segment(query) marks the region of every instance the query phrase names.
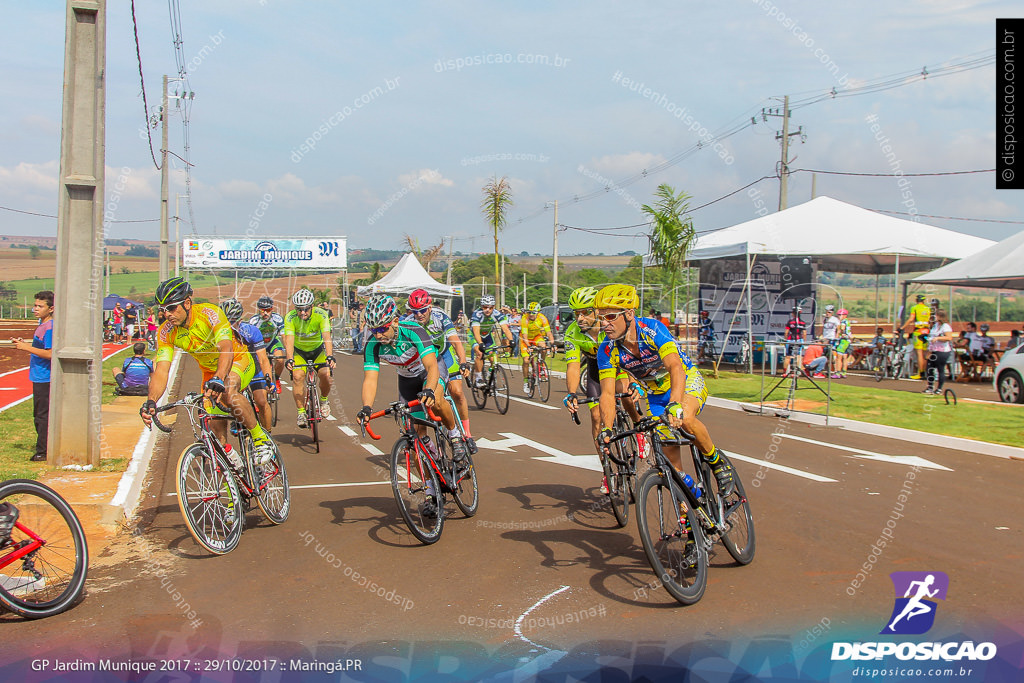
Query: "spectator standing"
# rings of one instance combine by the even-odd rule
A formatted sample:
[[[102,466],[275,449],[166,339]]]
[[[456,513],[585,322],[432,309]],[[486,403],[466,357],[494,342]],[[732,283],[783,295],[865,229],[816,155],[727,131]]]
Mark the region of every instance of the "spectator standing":
[[[845,378],[852,353],[850,347],[852,340],[852,334],[847,309],[840,309],[838,312],[839,324],[837,332],[837,340],[836,344],[837,356],[836,362],[838,369],[841,378]]]
[[[133,345],[133,355],[125,360],[119,372],[115,367],[111,370],[118,387],[115,393],[122,395],[139,396],[147,396],[150,377],[154,369],[153,361],[145,357],[147,343],[140,341]]]
[[[951,326],[947,322],[947,316],[945,311],[937,310],[935,315],[936,320],[928,332],[928,346],[929,354],[926,373],[928,385],[923,393],[936,395],[941,394],[946,377],[945,369],[951,355],[953,334]],[[937,390],[932,388],[936,374],[938,379]]]
[[[363,341],[364,312],[362,306],[359,302],[355,302],[349,311],[350,333],[353,345],[353,353],[358,354],[362,353]]]
[[[117,302],[111,314],[115,339],[115,343],[123,343],[123,310],[120,303]]]
[[[33,407],[34,425],[37,432],[35,451],[29,460],[37,462],[47,460],[47,442],[52,346],[54,299],[54,292],[47,290],[36,293],[33,311],[39,322],[30,343],[20,338],[11,339],[17,349],[30,353],[29,366],[29,373],[33,388]]]
[[[507,316],[510,331],[513,337],[512,344],[513,348],[518,348],[522,317],[520,313],[517,309],[505,306],[501,309]]]
[[[124,314],[125,331],[127,342],[131,344],[134,340],[136,325],[138,318],[138,313],[132,302],[128,302],[125,307]]]
[[[801,344],[804,340],[806,335],[807,327],[806,323],[802,321],[800,316],[802,309],[798,306],[792,308],[790,317],[785,326],[785,331],[786,348],[784,360],[783,375],[788,375],[790,371],[790,362],[801,354]],[[799,368],[794,368],[793,372],[797,372]]]
[[[822,338],[830,347],[834,349],[838,343],[839,319],[835,314],[835,306],[830,304],[825,306],[823,317],[822,334]],[[834,365],[835,361],[833,358],[832,379],[838,379],[839,375]]]
[[[152,307],[145,321],[146,327],[146,338],[148,345],[150,351],[155,351],[156,345],[156,333],[157,329],[156,314],[157,307]]]

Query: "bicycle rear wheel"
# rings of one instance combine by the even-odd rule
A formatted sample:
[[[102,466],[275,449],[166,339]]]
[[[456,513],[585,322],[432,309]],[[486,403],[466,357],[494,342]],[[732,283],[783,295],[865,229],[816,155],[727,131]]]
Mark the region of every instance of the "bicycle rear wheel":
[[[538,370],[537,363],[535,360],[531,360],[528,365],[529,365],[530,376],[529,379],[523,378],[527,388],[526,393],[527,398],[531,399],[535,396],[537,388]]]
[[[666,479],[658,469],[651,469],[641,479],[637,488],[637,520],[643,548],[650,564],[668,592],[681,604],[688,605],[700,600],[706,588],[708,568],[708,559],[706,541],[696,512],[691,510],[680,492],[673,495],[674,484]],[[688,529],[681,519],[684,511],[691,522]]]
[[[223,555],[237,547],[244,525],[245,509],[237,483],[230,471],[227,463],[220,454],[210,454],[203,443],[194,443],[183,450],[178,460],[176,482],[179,507],[188,530],[198,544],[213,554]]]
[[[877,362],[873,372],[876,382],[881,382],[886,376],[888,372],[888,359],[885,357],[881,357]]]
[[[538,363],[538,374],[536,378],[536,381],[538,385],[538,395],[541,401],[545,403],[547,402],[550,396],[550,378],[548,369],[546,364],[543,360]]]
[[[497,365],[494,370],[493,379],[490,385],[493,394],[496,407],[500,414],[507,414],[510,404],[509,391],[509,384],[507,372],[503,366]]]
[[[471,454],[467,451],[466,456],[460,467],[453,465],[454,472],[452,477],[454,484],[451,492],[456,505],[467,518],[475,515],[478,509],[479,501],[479,490],[475,466]],[[444,438],[439,446],[450,453],[451,445]],[[447,458],[452,459],[449,454]]]
[[[21,616],[33,619],[51,616],[69,609],[82,595],[88,567],[88,550],[84,531],[72,508],[61,496],[47,486],[33,480],[15,479],[0,484],[0,502],[9,502],[19,510],[16,526],[11,531],[11,544],[0,550],[0,602],[9,610]],[[20,559],[5,563],[4,559],[21,547],[36,541],[29,533],[39,537],[45,544]]]
[[[268,520],[273,524],[280,524],[287,520],[290,510],[290,493],[286,471],[280,451],[275,443],[274,448],[274,458],[262,465],[255,462],[253,447],[250,440],[247,461],[248,475],[255,494],[257,505]]]
[[[728,496],[722,496],[718,493],[722,508],[721,518],[727,529],[719,538],[731,556],[741,565],[749,564],[755,555],[756,543],[753,516],[738,472],[733,465],[734,491]],[[715,482],[709,466],[705,465],[706,470],[705,482]],[[720,457],[730,464],[732,464],[726,455],[720,452]]]
[[[431,544],[437,541],[440,537],[444,522],[444,503],[437,475],[427,460],[408,437],[402,436],[396,442],[392,450],[390,460],[392,490],[401,515],[414,536],[425,544]]]

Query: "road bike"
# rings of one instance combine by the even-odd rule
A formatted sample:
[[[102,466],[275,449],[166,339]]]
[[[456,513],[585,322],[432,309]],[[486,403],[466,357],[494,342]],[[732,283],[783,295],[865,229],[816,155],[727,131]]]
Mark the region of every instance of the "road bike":
[[[273,359],[271,359],[271,376],[267,378],[267,400],[271,415],[271,427],[276,427],[278,420],[278,413],[280,396],[280,392],[276,390],[278,379]],[[272,386],[276,389],[271,391]]]
[[[387,408],[371,414],[366,421],[361,422],[361,429],[375,440],[382,438],[370,429],[369,421],[388,415],[393,415],[402,433],[393,446],[390,456],[391,485],[400,513],[414,536],[425,544],[435,543],[440,537],[447,513],[445,509],[446,495],[450,494],[458,507],[467,518],[476,515],[479,503],[479,488],[472,456],[467,451],[464,460],[457,461],[453,458],[451,441],[439,417],[426,407],[427,420],[412,410],[421,404],[418,399],[407,404],[401,401],[392,402]],[[434,439],[418,435],[417,424],[433,431]],[[450,397],[446,397],[450,404],[454,407]]]
[[[628,524],[630,504],[635,498],[638,457],[643,457],[637,434],[629,438],[616,441],[610,446],[610,454],[599,453],[612,511],[619,527],[624,527]],[[627,431],[632,424],[628,414],[622,405],[621,400],[631,397],[630,393],[616,393],[616,414],[612,429],[615,433]],[[579,405],[589,407],[599,402],[598,398],[579,401]],[[581,424],[578,411],[570,414],[576,425]]]
[[[697,450],[693,435],[670,427],[661,418],[645,417],[632,429],[615,433],[612,442],[641,433],[649,435],[653,459],[651,469],[641,476],[636,489],[637,521],[643,547],[649,562],[668,592],[681,604],[688,605],[700,600],[706,588],[708,567],[708,553],[716,540],[720,540],[737,563],[745,565],[752,561],[756,549],[753,518],[738,471],[733,474],[734,490],[729,496],[722,496],[711,468]],[[689,446],[697,479],[686,482],[689,477],[678,472],[663,453],[664,445]],[[725,453],[719,457],[729,461]]]
[[[279,450],[274,444],[272,460],[263,464],[256,461],[254,444],[248,430],[230,416],[211,413],[202,395],[193,392],[176,402],[157,407],[153,422],[163,432],[170,433],[171,429],[158,420],[159,413],[183,407],[189,416],[195,442],[185,448],[179,457],[176,469],[176,485],[179,507],[188,530],[198,544],[213,554],[225,554],[237,547],[245,522],[245,513],[250,511],[253,499],[265,517],[274,525],[282,524],[288,517],[290,510],[290,494],[286,469]],[[238,453],[242,467],[232,466],[224,448],[211,429],[211,420],[232,420],[231,432],[238,435]]]
[[[320,368],[329,367],[329,363],[307,363],[301,366],[305,369],[305,385],[306,389],[305,404],[308,426],[311,431],[312,441],[315,447],[316,453],[320,453],[320,444],[319,423],[325,419],[319,398],[320,394],[318,372]]]
[[[474,379],[469,382],[475,405],[480,411],[485,408],[489,396],[493,396],[495,405],[500,414],[506,414],[509,407],[509,391],[508,372],[498,361],[496,347],[491,346],[485,352],[485,367],[483,373],[483,385],[479,387]]]
[[[738,373],[747,371],[750,357],[750,345],[747,337],[743,336],[740,340],[738,349],[733,358],[733,365],[734,371]]]
[[[877,383],[887,378],[898,379],[904,376],[908,368],[913,347],[902,336],[898,336],[893,342],[886,342],[881,353],[877,355],[873,373]]]
[[[708,362],[713,364],[717,358],[716,341],[714,336],[700,338],[697,345],[697,364]]]
[[[56,491],[37,481],[13,478],[0,484],[0,503],[8,503],[16,509],[18,514],[9,537],[0,541],[0,602],[7,609],[26,618],[33,619],[51,616],[66,611],[82,597],[88,566],[88,549],[84,530],[72,508]]]
[[[541,356],[542,352],[549,347],[530,346],[527,362],[531,376],[525,382],[529,385],[526,393],[528,398],[534,399],[535,393],[541,401],[546,403],[550,396],[550,375],[546,362]]]

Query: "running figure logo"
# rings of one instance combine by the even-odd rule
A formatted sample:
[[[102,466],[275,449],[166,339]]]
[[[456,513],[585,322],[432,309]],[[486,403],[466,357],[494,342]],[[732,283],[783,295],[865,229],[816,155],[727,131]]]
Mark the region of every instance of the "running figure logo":
[[[906,635],[923,634],[933,626],[937,605],[936,599],[945,601],[949,584],[949,577],[943,572],[936,571],[926,572],[907,572],[890,573],[895,588],[896,598],[892,614],[887,625],[880,634],[901,634]]]

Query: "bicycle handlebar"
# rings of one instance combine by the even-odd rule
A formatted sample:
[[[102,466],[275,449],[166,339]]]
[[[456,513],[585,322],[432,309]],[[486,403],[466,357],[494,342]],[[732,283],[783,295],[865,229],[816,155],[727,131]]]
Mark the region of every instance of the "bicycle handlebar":
[[[369,425],[369,421],[400,411],[405,412],[421,405],[421,400],[417,399],[407,403],[400,401],[394,402],[387,408],[378,411],[371,414],[365,422],[361,422],[361,430],[365,433],[369,434],[374,440],[380,440],[382,437],[373,432]],[[433,412],[431,408],[427,406],[423,406],[428,417],[435,422],[440,422],[441,418]]]
[[[154,425],[161,431],[165,433],[171,433],[172,429],[159,421],[158,417],[159,413],[164,412],[181,407],[205,411],[205,407],[202,406],[203,395],[196,392],[190,392],[181,399],[175,402],[156,407],[156,412],[152,417]],[[229,414],[232,410],[217,401],[212,401],[212,405]],[[231,417],[229,416],[215,416],[218,417]]]
[[[577,399],[577,404],[589,406],[599,403],[600,398],[587,398],[583,400]],[[616,400],[631,397],[631,392],[618,392],[614,395]],[[580,425],[581,423],[578,416],[578,410],[574,412],[570,410],[570,415],[575,423],[575,424]],[[639,415],[641,411],[639,402],[634,402],[634,406]]]

